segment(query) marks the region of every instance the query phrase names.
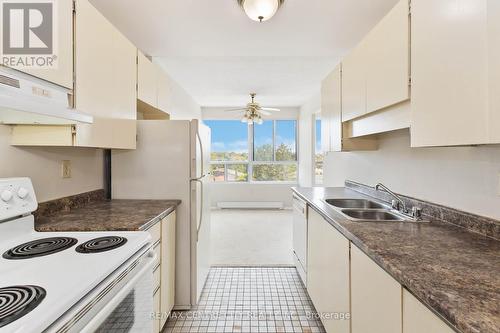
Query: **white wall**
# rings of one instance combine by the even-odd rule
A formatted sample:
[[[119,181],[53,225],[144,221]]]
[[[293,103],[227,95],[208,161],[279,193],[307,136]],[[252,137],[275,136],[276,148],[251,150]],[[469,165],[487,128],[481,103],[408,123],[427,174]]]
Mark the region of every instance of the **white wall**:
[[[324,186],[343,186],[346,179],[352,180],[371,185],[381,182],[397,192],[462,210],[494,218],[500,219],[500,146],[456,147],[430,148],[410,148],[410,137],[408,129],[380,135],[380,150],[371,152],[360,152],[328,153],[325,162]]]
[[[14,147],[9,144],[11,127],[4,125],[0,125],[0,178],[15,177],[31,177],[39,203],[45,201],[103,188],[103,150],[82,148],[53,148],[37,147],[29,148]],[[61,178],[61,160],[70,160],[72,168],[72,178],[66,179]]]
[[[214,208],[218,202],[234,201],[241,202],[249,202],[253,201],[262,202],[283,202],[285,207],[292,207],[292,194],[291,187],[296,185],[284,184],[256,184],[214,183],[211,187],[211,203]]]
[[[320,112],[320,93],[314,96],[300,108],[299,127],[299,185],[307,187],[313,185],[313,168],[314,140],[314,114]]]
[[[212,185],[211,196],[212,205],[215,206],[218,201],[249,201],[270,202],[274,201],[283,202],[286,207],[291,207],[292,201],[291,187],[296,185],[284,184],[274,184],[242,183],[217,183]],[[231,119],[232,114],[223,111],[229,108],[234,108],[234,106],[228,107],[216,107],[202,108],[203,120]],[[300,111],[299,107],[277,107],[282,111],[274,113],[271,117],[266,117],[266,119],[298,119]],[[233,119],[238,119],[235,115]],[[299,129],[299,139],[301,134]]]
[[[171,100],[169,101],[168,110],[167,110],[172,120],[182,120],[201,119],[201,108],[193,98],[186,91],[186,90],[167,74],[165,69],[162,64],[157,58],[153,58],[153,61],[161,67],[162,67],[169,81],[170,95]]]

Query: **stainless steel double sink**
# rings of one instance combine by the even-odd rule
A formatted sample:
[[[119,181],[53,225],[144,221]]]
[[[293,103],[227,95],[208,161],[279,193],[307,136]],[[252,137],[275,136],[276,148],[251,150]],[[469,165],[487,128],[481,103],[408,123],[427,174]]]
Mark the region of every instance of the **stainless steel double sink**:
[[[387,205],[373,201],[364,199],[325,199],[324,201],[342,214],[348,219],[353,221],[368,222],[390,222],[413,221],[402,214],[396,212]]]

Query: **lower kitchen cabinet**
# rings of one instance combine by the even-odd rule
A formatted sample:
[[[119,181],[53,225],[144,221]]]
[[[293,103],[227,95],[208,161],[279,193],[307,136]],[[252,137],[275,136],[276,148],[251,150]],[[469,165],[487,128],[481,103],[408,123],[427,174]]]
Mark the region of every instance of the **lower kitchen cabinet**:
[[[174,211],[164,218],[158,223],[152,226],[148,231],[152,237],[153,249],[157,257],[158,263],[153,274],[153,287],[154,293],[153,297],[154,311],[158,315],[153,324],[153,332],[156,333],[160,332],[167,320],[174,306],[175,290],[175,244],[176,222],[176,212]]]
[[[332,333],[347,333],[350,331],[349,308],[349,240],[347,239],[315,211],[311,209],[309,214],[308,225],[308,244],[307,287],[308,291],[316,310],[321,316],[322,322],[327,332]]]
[[[402,323],[401,311],[402,307],[401,295],[402,291],[402,286],[359,249],[353,245],[351,247],[351,314],[352,318],[351,323],[352,333],[401,333]]]
[[[162,314],[160,322],[160,326],[163,327],[174,305],[175,287],[175,250],[176,242],[175,244],[176,224],[176,213],[174,211],[162,220],[161,225],[161,286],[160,290],[161,294],[160,310]]]
[[[405,289],[403,289],[403,333],[419,333],[423,332],[438,333],[452,333],[455,332],[436,315],[426,307]]]

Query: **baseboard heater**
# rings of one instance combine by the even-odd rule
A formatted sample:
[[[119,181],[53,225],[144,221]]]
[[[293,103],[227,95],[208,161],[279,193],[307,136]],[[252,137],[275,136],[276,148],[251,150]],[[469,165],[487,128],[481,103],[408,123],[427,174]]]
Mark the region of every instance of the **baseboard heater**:
[[[217,208],[222,209],[284,209],[284,203],[282,202],[248,202],[244,201],[246,202],[217,202]]]

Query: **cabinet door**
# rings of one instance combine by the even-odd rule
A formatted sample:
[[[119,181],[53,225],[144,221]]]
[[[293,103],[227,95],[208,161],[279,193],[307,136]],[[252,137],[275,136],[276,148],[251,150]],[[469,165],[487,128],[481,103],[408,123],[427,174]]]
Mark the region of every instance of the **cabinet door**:
[[[136,90],[136,48],[86,0],[78,0],[76,8],[75,43],[76,56],[75,69],[76,75],[75,98],[76,108],[84,112],[94,115],[96,120],[93,125],[77,126],[77,145],[82,146],[114,148],[135,148]]]
[[[412,110],[411,133],[412,146],[435,146],[480,144],[489,142],[488,127],[488,40],[485,32],[487,14],[488,0],[471,1],[467,0],[421,0],[412,2],[411,26],[412,34],[412,98],[411,106]],[[491,4],[499,1],[491,0]]]
[[[400,284],[396,281],[359,249],[351,243],[351,318],[352,333],[401,333],[402,324],[401,311],[402,307],[401,298],[402,288]]]
[[[321,95],[322,139],[322,148],[324,152],[333,151],[342,151],[342,141],[341,98],[341,67],[340,65],[322,82]]]
[[[137,88],[138,92],[137,98],[146,103],[158,109],[158,90],[157,86],[158,82],[158,72],[156,67],[144,54],[139,51],[138,54],[138,61],[137,59],[138,66],[137,70],[138,84]]]
[[[158,101],[157,105],[158,109],[166,113],[168,113],[170,109],[171,101],[171,87],[169,77],[164,73],[161,70],[158,74],[158,82],[157,86],[158,94]]]
[[[409,99],[409,73],[410,69],[409,58],[409,5],[408,0],[401,0],[366,37],[366,46],[365,50],[367,54],[365,58],[367,62],[367,102],[367,113],[379,110],[393,105]]]
[[[161,248],[162,255],[161,256],[161,299],[160,306],[162,314],[160,325],[163,327],[174,305],[175,287],[175,249],[176,217],[176,213],[173,212],[163,219],[161,223],[161,231],[162,235]]]
[[[366,58],[366,46],[363,41],[359,46],[342,61],[342,121],[347,121],[365,114],[366,112],[366,68],[368,60]]]
[[[73,0],[59,0],[56,2],[57,28],[56,32],[57,44],[57,54],[58,62],[57,69],[27,69],[22,71],[50,82],[60,85],[69,89],[73,89]]]
[[[435,333],[453,333],[454,331],[443,321],[413,296],[407,290],[403,289],[403,333],[420,333],[424,332]]]
[[[350,330],[350,324],[349,317],[346,319],[332,318],[326,317],[332,315],[347,315],[349,312],[349,241],[315,211],[310,208],[308,222],[308,249],[307,272],[307,290],[318,313],[325,315],[322,319],[323,324],[327,332],[332,333],[348,333]]]
[[[489,106],[490,110],[490,119],[489,123],[490,127],[490,143],[500,143],[500,93],[498,93],[500,90],[500,34],[500,1],[490,0],[488,2],[488,36],[489,58],[489,94],[490,102]]]

